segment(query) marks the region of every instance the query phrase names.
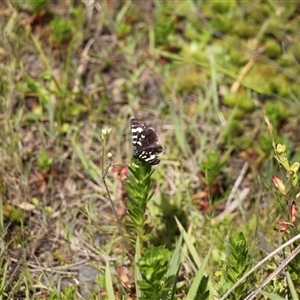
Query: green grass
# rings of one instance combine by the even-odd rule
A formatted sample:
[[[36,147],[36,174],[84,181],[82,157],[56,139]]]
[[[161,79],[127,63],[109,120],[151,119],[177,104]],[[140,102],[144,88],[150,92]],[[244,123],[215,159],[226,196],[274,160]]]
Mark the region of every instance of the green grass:
[[[96,1],[92,4],[73,1],[5,1],[0,4],[0,198],[0,299],[134,299],[221,299],[225,294],[227,299],[283,299],[287,285],[289,299],[298,299],[300,266],[298,251],[299,218],[297,208],[299,193],[299,131],[300,91],[299,86],[298,3],[277,1],[179,1],[175,2],[159,1]],[[132,157],[130,122],[132,115],[155,128],[165,151],[160,155],[161,163],[153,170]],[[274,277],[275,272],[282,267],[285,271]],[[275,255],[262,260],[273,250]],[[283,250],[277,247],[285,243]]]

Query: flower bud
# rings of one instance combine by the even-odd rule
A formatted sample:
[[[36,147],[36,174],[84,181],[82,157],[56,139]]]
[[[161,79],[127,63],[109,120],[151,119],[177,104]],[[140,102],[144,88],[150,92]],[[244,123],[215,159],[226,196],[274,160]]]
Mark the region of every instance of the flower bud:
[[[272,181],[276,189],[284,195],[286,195],[286,188],[284,184],[280,178],[276,175],[273,175],[272,177]]]

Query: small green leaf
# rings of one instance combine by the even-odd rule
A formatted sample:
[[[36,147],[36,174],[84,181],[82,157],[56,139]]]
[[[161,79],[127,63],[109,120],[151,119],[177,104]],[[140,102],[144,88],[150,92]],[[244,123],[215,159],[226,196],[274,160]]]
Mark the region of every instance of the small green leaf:
[[[39,154],[37,158],[37,163],[40,168],[45,171],[49,171],[51,168],[53,164],[53,158],[50,158],[48,155],[47,151],[43,149]]]

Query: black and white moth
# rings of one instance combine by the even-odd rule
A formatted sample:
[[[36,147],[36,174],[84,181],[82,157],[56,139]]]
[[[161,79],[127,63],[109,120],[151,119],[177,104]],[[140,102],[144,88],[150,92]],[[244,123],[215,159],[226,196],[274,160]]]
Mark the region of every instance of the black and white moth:
[[[157,155],[164,150],[163,146],[157,143],[158,141],[158,135],[156,131],[152,127],[148,127],[145,123],[140,121],[133,117],[131,120],[131,130],[133,150],[133,156],[139,158],[144,161],[152,165],[157,165],[160,161]]]

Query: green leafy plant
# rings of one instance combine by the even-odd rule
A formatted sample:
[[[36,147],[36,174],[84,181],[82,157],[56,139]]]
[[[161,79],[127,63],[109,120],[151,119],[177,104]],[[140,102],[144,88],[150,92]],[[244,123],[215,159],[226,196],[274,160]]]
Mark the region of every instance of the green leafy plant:
[[[277,175],[273,175],[272,180],[277,192],[277,202],[280,208],[283,212],[283,217],[277,222],[278,226],[274,229],[282,234],[283,241],[287,241],[297,235],[299,235],[299,227],[297,219],[299,218],[297,201],[300,197],[299,188],[299,170],[300,164],[298,161],[291,163],[288,159],[286,145],[278,144],[275,149],[275,158],[284,171],[284,179]],[[289,283],[290,290],[292,291],[294,286],[297,293],[300,293],[300,289],[298,288],[300,285],[300,255],[297,255],[288,265],[286,270],[290,273],[291,279]],[[289,248],[292,253],[297,248],[297,244],[295,244]]]
[[[136,237],[136,244],[135,269],[136,279],[137,299],[156,299],[169,300],[176,299],[176,294],[180,268],[181,264],[181,251],[182,237],[180,237],[176,244],[176,249],[173,254],[164,246],[150,246],[149,248],[143,247],[143,243],[150,239],[151,231],[149,234],[146,229],[147,219],[145,214],[147,204],[153,194],[153,190],[151,182],[151,176],[153,172],[151,169],[151,165],[133,157],[132,162],[129,168],[131,172],[125,185],[128,198],[126,205],[128,211],[129,219],[127,222],[128,228],[134,232],[133,238]],[[203,276],[209,253],[204,264],[199,264],[199,269],[193,281],[191,288],[187,291],[190,299],[208,299],[210,294],[207,288],[209,280],[208,276]],[[186,234],[183,235],[192,252],[195,251]],[[177,221],[178,225],[182,232],[185,232],[181,224]]]
[[[219,282],[219,289],[220,294],[227,290],[231,285],[235,283],[244,275],[251,269],[251,265],[252,257],[249,253],[248,247],[243,233],[241,233],[236,237],[231,236],[228,240],[228,254],[226,260],[222,262],[220,269],[221,274]],[[252,283],[255,279],[255,277],[252,273],[252,275],[248,277],[246,281],[238,286],[228,299],[243,299],[248,291],[252,288]]]
[[[146,231],[145,225],[147,221],[145,213],[146,211],[146,206],[148,202],[151,198],[153,194],[152,186],[151,181],[151,176],[153,172],[151,169],[151,165],[133,157],[132,159],[132,163],[129,167],[131,173],[129,174],[127,182],[126,181],[125,186],[127,193],[128,199],[126,202],[126,206],[128,213],[129,218],[127,224],[135,233],[141,240],[145,240],[149,238],[145,235]]]
[[[270,121],[275,129],[277,130],[278,129],[280,124],[286,120],[291,114],[291,113],[283,103],[279,102],[267,101],[265,107],[265,114],[269,117]]]
[[[44,171],[48,171],[52,168],[53,164],[53,158],[49,157],[49,156],[46,150],[43,149],[39,154],[37,158],[37,163],[40,169],[42,169]]]
[[[52,20],[50,25],[51,27],[50,39],[55,45],[57,47],[61,46],[62,44],[72,38],[72,34],[74,29],[73,27],[74,25],[72,21],[73,20],[56,18]]]
[[[147,223],[146,212],[146,207],[153,194],[151,179],[152,172],[151,165],[138,159],[133,157],[131,165],[129,166],[130,172],[125,186],[128,198],[126,205],[129,217],[126,223],[129,229],[129,233],[136,241],[136,260],[135,269],[138,299],[173,299],[175,292],[175,285],[180,264],[178,254],[180,247],[178,247],[177,254],[177,261],[171,260],[171,252],[163,246],[145,248],[141,245],[150,238],[146,228]],[[130,234],[133,230],[134,235]]]
[[[158,13],[154,24],[154,34],[156,42],[160,47],[162,45],[166,47],[169,46],[170,40],[171,37],[174,32],[176,25],[176,24],[175,20],[176,16],[168,16],[166,19],[166,14],[168,14],[168,9],[166,9],[169,4],[161,2],[162,3],[158,3],[159,5]]]
[[[140,299],[162,299],[163,294],[168,294],[171,290],[173,283],[167,276],[167,272],[169,268],[169,265],[171,257],[171,252],[163,247],[151,247],[144,250],[143,256],[138,262],[138,267],[141,274],[142,279],[137,282],[143,295]]]
[[[207,185],[211,186],[212,185],[216,182],[217,178],[221,173],[227,160],[227,157],[225,157],[221,158],[218,152],[214,150],[210,152],[209,152],[206,157],[204,161],[202,161],[200,165],[200,169],[201,169],[203,174],[203,178]]]
[[[76,294],[76,288],[71,286],[70,287],[66,287],[61,291],[59,293],[55,292],[51,292],[51,293],[47,299],[48,300],[63,300],[74,299],[74,298]]]

